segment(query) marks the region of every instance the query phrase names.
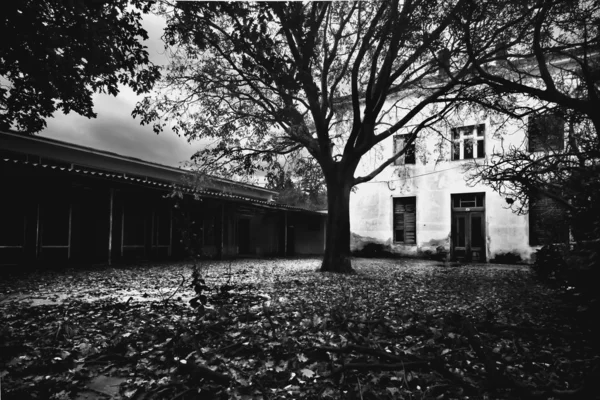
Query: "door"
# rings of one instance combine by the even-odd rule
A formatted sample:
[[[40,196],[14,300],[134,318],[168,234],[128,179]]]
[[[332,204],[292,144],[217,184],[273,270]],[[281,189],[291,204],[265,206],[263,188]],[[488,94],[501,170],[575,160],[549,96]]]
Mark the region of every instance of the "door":
[[[453,217],[452,225],[453,237],[453,258],[466,261],[485,261],[484,218],[484,213],[481,211],[455,211]]]

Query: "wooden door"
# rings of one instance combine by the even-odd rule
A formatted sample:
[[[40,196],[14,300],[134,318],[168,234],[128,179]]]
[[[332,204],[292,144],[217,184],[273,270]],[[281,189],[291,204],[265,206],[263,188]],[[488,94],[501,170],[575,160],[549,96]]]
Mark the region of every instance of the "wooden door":
[[[452,224],[453,256],[456,260],[473,261],[485,261],[485,244],[484,213],[480,211],[458,211],[454,212]]]

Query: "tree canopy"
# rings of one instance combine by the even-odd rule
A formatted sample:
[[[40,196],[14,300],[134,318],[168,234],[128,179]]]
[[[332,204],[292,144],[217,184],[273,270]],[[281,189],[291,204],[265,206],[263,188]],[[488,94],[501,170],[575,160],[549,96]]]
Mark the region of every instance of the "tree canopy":
[[[580,222],[572,232],[580,239],[591,238],[597,211],[598,175],[600,168],[600,1],[587,1],[544,0],[530,4],[499,3],[493,11],[499,18],[486,22],[485,28],[480,24],[465,26],[465,42],[474,67],[474,72],[484,85],[479,88],[479,99],[484,106],[522,121],[522,129],[528,133],[528,146],[503,148],[484,163],[472,165],[472,181],[489,184],[510,199],[512,207],[518,212],[527,212],[531,201],[542,195],[552,198]],[[600,232],[600,223],[596,221],[596,232]]]
[[[257,168],[267,169],[278,162],[279,157],[300,152],[310,155],[320,166],[326,183],[328,198],[328,232],[323,270],[351,271],[349,256],[349,194],[353,186],[371,179],[405,153],[405,148],[383,160],[370,172],[362,176],[355,176],[356,169],[362,157],[374,147],[398,132],[408,134],[406,146],[411,145],[421,131],[434,124],[452,110],[453,103],[469,80],[469,62],[465,56],[466,48],[457,38],[458,19],[471,5],[468,1],[419,0],[380,2],[202,3],[177,3],[162,10],[169,23],[164,38],[173,51],[173,61],[163,82],[159,95],[139,103],[134,112],[158,131],[172,121],[173,129],[192,140],[206,138],[215,142],[196,156],[212,168],[233,173],[253,172]]]
[[[160,76],[159,69],[149,61],[148,54],[141,40],[149,38],[141,23],[142,14],[150,11],[151,3],[138,0],[118,0],[107,2],[89,0],[67,1],[42,1],[25,0],[8,2],[2,6],[1,24],[3,33],[0,48],[0,129],[13,129],[29,133],[37,133],[46,126],[45,119],[52,116],[55,111],[67,113],[72,111],[89,118],[95,117],[92,98],[93,93],[119,94],[119,85],[128,85],[138,94],[148,91]]]

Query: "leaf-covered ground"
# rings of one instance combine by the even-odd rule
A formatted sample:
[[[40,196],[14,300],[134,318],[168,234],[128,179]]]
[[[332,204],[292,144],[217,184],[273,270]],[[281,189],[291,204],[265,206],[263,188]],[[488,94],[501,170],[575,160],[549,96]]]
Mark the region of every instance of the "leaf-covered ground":
[[[427,261],[354,259],[357,274],[348,276],[315,272],[321,262],[315,259],[289,260],[274,259],[199,263],[207,287],[208,306],[201,315],[187,303],[193,296],[190,264],[136,266],[81,270],[47,271],[15,276],[4,276],[0,284],[0,378],[3,399],[75,399],[96,376],[123,377],[118,397],[132,399],[186,399],[207,398],[276,399],[280,398],[367,399],[430,399],[595,398],[590,386],[599,352],[589,325],[582,324],[576,308],[562,301],[562,295],[536,282],[527,269],[480,266],[448,267]]]

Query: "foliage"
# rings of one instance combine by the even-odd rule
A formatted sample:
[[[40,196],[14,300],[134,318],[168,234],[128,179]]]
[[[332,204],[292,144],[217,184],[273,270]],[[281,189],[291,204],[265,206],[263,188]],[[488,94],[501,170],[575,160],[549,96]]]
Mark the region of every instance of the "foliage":
[[[150,63],[146,49],[140,40],[149,38],[141,25],[142,13],[148,13],[152,4],[137,0],[118,0],[105,3],[96,1],[11,1],[3,5],[1,21],[5,33],[0,48],[0,129],[5,130],[13,128],[29,133],[37,133],[45,127],[45,119],[51,117],[57,109],[67,114],[72,111],[89,118],[95,117],[92,101],[92,93],[118,94],[120,85],[128,85],[138,94],[148,91],[160,76],[159,69]]]
[[[564,278],[567,268],[568,268],[564,258],[565,252],[564,245],[562,249],[561,246],[551,244],[544,246],[535,253],[535,261],[532,268],[541,279],[559,279],[560,277]]]
[[[479,101],[487,107],[518,117],[526,115],[540,106],[559,107],[567,119],[586,119],[592,122],[596,132],[600,126],[600,117],[596,111],[600,107],[599,98],[600,60],[597,53],[600,39],[600,4],[596,1],[543,0],[538,2],[503,1],[483,3],[479,6],[470,8],[462,26],[463,39],[467,44],[468,55],[473,64],[475,74],[485,85],[485,91],[479,91]],[[514,101],[524,99],[535,102]]]
[[[461,96],[461,89],[469,83],[470,61],[458,55],[466,53],[464,45],[456,39],[458,19],[469,1],[423,0],[404,2],[395,0],[390,2],[226,3],[179,2],[162,8],[168,24],[165,38],[174,55],[157,97],[148,97],[138,104],[133,114],[160,132],[167,123],[174,122],[173,129],[190,140],[209,139],[213,144],[198,153],[195,158],[211,171],[237,176],[253,174],[257,169],[275,173],[287,156],[298,159],[310,156],[321,170],[328,196],[328,234],[322,270],[351,272],[350,257],[349,194],[353,186],[370,180],[403,155],[420,133],[452,111],[452,102]],[[355,176],[362,157],[396,133],[408,134],[404,147],[391,157],[386,157],[362,176]],[[406,105],[407,98],[414,103]]]
[[[84,270],[80,268],[61,272],[43,271],[18,277],[4,276],[0,283],[0,313],[3,323],[0,331],[2,391],[3,398],[75,398],[96,376],[109,375],[126,378],[119,390],[123,397],[139,399],[246,398],[405,398],[548,398],[552,397],[597,398],[595,392],[586,393],[584,384],[599,355],[594,345],[598,334],[578,321],[579,312],[561,301],[557,291],[536,282],[526,270],[463,267],[457,268],[436,267],[437,262],[397,260],[355,260],[357,275],[313,274],[320,261],[310,258],[302,261],[243,260],[232,263],[212,262],[203,263],[202,276],[209,288],[230,286],[227,291],[211,292],[211,306],[200,316],[187,302],[197,294],[187,283],[180,294],[165,303],[164,298],[181,285],[181,274],[189,274],[189,265],[150,265]]]
[[[323,179],[318,166],[313,160],[302,158],[294,161],[289,169],[286,169],[287,165],[275,165],[273,170],[269,171],[266,176],[268,189],[279,191],[278,202],[314,210],[320,210],[327,209],[327,194]]]
[[[486,161],[470,165],[470,184],[485,183],[509,200],[510,207],[517,213],[527,213],[531,200],[541,196],[551,198],[567,210],[567,218],[576,247],[599,238],[600,214],[598,207],[598,190],[600,186],[600,112],[600,58],[598,51],[600,44],[600,3],[596,1],[543,0],[539,2],[498,2],[490,7],[472,8],[473,15],[491,13],[499,18],[463,26],[464,37],[474,68],[474,73],[486,86],[480,87],[471,101],[497,113],[510,116],[514,124],[523,119],[521,128],[530,134],[528,138],[530,146],[534,140],[531,129],[534,116],[544,114],[539,147],[533,151],[525,145],[498,148]],[[535,266],[543,276],[554,276],[566,268],[571,276],[585,270],[600,270],[598,246],[587,248],[588,257],[580,257],[579,250],[571,251],[569,257],[576,258],[584,264],[567,266],[551,245],[541,250],[539,255],[542,260]],[[567,139],[558,141],[552,136],[553,124],[564,131]],[[476,21],[479,17],[466,19]]]
[[[496,254],[494,258],[490,260],[491,262],[495,263],[512,264],[516,264],[522,261],[521,257],[518,253],[514,252],[501,252]]]
[[[428,259],[432,259],[440,261],[444,261],[448,260],[448,251],[446,247],[441,245],[437,246],[435,252],[429,249],[422,252],[421,255]]]
[[[370,258],[382,258],[394,256],[391,252],[389,247],[381,243],[369,242],[364,245],[359,251],[355,251],[354,254],[356,256]]]
[[[568,135],[565,143],[551,143],[549,118],[542,124],[541,151],[533,152],[523,146],[496,149],[496,154],[479,166],[473,165],[473,182],[489,183],[497,191],[513,200],[512,205],[518,212],[526,212],[530,195],[535,192],[554,198],[573,211],[577,209],[577,196],[586,199],[585,186],[597,180],[600,151],[598,136],[600,127],[599,100],[600,59],[598,53],[600,34],[600,3],[593,1],[544,0],[540,2],[528,3],[506,1],[472,10],[476,14],[494,13],[498,18],[464,25],[464,39],[467,43],[475,74],[485,85],[477,88],[477,96],[471,99],[485,108],[518,119],[542,113],[563,124]],[[522,129],[527,132],[532,124],[523,124]],[[480,17],[475,16],[471,20],[477,21]]]
[[[196,296],[190,299],[189,303],[191,307],[197,310],[200,315],[202,315],[208,302],[208,294],[210,290],[202,276],[201,269],[198,264],[194,264],[192,268],[192,279],[191,286],[194,290]]]
[[[596,313],[600,312],[600,296],[597,289],[597,283],[600,278],[598,251],[594,242],[580,243],[569,248],[557,245],[546,245],[536,252],[536,259],[532,268],[540,279],[551,283],[557,287],[567,291],[572,297],[571,301],[584,309]]]

